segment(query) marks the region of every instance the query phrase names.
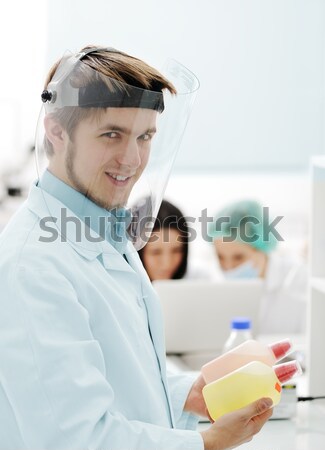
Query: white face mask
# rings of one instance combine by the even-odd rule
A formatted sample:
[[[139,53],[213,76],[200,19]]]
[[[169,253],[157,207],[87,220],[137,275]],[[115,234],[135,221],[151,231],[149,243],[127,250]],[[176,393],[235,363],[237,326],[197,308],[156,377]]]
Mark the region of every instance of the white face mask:
[[[227,279],[237,279],[254,278],[258,278],[259,274],[259,269],[253,265],[252,261],[248,261],[232,269],[223,271],[224,277]]]

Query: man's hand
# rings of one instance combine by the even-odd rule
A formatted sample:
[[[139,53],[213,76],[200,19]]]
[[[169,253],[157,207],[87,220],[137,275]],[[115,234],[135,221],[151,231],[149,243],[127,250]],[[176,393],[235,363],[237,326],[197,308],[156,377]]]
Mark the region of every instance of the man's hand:
[[[208,417],[208,413],[206,407],[202,393],[202,390],[206,383],[201,373],[192,386],[191,390],[190,390],[186,401],[184,407],[184,411],[191,412],[199,416]]]
[[[262,398],[245,407],[225,415],[216,420],[212,426],[208,430],[201,432],[204,443],[204,450],[224,450],[233,448],[251,440],[256,433],[258,433],[267,420],[271,417],[273,410],[271,408],[272,404],[272,400],[267,398]]]

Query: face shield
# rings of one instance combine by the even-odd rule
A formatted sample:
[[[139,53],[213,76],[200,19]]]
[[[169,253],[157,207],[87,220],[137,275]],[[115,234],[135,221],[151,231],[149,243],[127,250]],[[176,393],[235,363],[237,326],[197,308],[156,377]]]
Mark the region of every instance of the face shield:
[[[55,176],[105,211],[105,236],[111,243],[125,238],[132,242],[136,250],[142,248],[148,241],[187,122],[199,83],[195,75],[174,60],[170,60],[161,73],[173,84],[177,91],[176,95],[165,92],[142,89],[106,76],[92,68],[82,60],[83,54],[67,56],[63,58],[46,90],[42,95],[43,104],[38,125],[36,143],[36,154],[39,179],[46,168]],[[89,202],[84,201],[84,211],[78,211],[82,217],[87,217]],[[51,206],[47,202],[48,212],[52,216]]]

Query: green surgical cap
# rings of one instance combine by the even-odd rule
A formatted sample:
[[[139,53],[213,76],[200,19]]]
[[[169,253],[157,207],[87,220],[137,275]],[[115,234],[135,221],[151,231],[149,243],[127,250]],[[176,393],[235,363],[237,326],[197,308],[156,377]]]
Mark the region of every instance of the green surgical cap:
[[[223,208],[217,213],[213,222],[209,223],[208,230],[208,235],[214,240],[222,238],[226,241],[232,241],[234,240],[245,243],[265,253],[269,253],[270,251],[274,250],[277,244],[277,239],[271,231],[268,234],[269,226],[272,221],[269,217],[268,212],[268,208],[263,208],[261,204],[253,200],[242,200],[230,204]]]

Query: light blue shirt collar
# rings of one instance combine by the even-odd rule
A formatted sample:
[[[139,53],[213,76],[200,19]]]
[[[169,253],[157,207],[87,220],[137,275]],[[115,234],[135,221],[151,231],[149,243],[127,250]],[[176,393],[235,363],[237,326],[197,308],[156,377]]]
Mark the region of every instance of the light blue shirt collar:
[[[39,181],[38,186],[64,204],[92,230],[104,239],[108,241],[119,253],[124,254],[128,243],[128,239],[126,230],[130,222],[130,213],[124,208],[118,208],[113,211],[109,211],[97,205],[83,194],[68,185],[55,176],[50,171],[46,170]]]

